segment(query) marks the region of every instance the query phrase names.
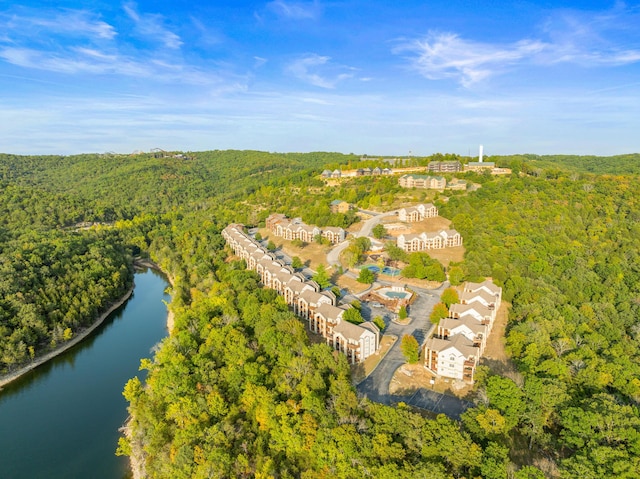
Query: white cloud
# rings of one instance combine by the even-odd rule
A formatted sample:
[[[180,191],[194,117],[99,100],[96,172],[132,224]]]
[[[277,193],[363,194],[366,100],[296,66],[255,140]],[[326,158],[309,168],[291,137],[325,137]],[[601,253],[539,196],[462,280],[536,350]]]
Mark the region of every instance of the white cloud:
[[[528,38],[507,44],[481,42],[463,38],[452,32],[430,32],[423,38],[405,42],[393,51],[399,54],[408,52],[411,66],[428,79],[453,79],[467,87],[495,75],[501,74],[516,66],[533,65],[544,67],[567,63],[589,68],[621,66],[640,62],[640,48],[635,48],[640,42],[640,38],[634,26],[640,21],[640,15],[635,11],[617,6],[614,10],[597,15],[571,11],[554,12],[542,25],[540,38]]]
[[[309,2],[292,2],[281,0],[276,0],[266,4],[267,9],[274,11],[278,15],[286,18],[300,20],[318,18],[321,14],[321,7],[317,1]]]
[[[502,71],[506,66],[517,63],[543,51],[546,47],[543,42],[524,40],[510,45],[502,46],[465,40],[452,33],[432,33],[428,34],[426,38],[413,41],[396,49],[397,53],[407,51],[416,55],[411,58],[412,66],[424,76],[431,80],[453,78],[465,86],[469,86]]]
[[[163,16],[158,14],[141,14],[137,11],[137,7],[135,3],[130,2],[123,5],[123,9],[131,19],[135,22],[137,31],[142,37],[163,43],[165,47],[172,49],[177,49],[181,47],[183,43],[181,39],[178,35],[171,31],[164,25],[165,21]]]
[[[162,83],[179,83],[185,85],[196,85],[220,88],[220,85],[229,82],[234,85],[244,84],[244,80],[226,72],[207,72],[196,67],[179,63],[173,63],[151,57],[147,59],[141,60],[115,53],[106,53],[92,48],[73,47],[61,53],[57,53],[26,48],[12,47],[0,48],[0,59],[17,66],[33,69],[73,75],[78,74],[116,75],[150,79]]]
[[[549,48],[547,54],[540,56],[537,60],[543,64],[572,63],[587,67],[610,66],[620,66],[640,61],[640,49],[632,47],[640,43],[640,38],[635,27],[640,20],[640,15],[636,12],[617,6],[611,11],[596,15],[588,15],[583,12],[569,11],[563,11],[549,17],[542,26],[543,33],[549,37]]]
[[[330,63],[331,58],[327,56],[322,56],[315,54],[308,54],[294,61],[287,66],[287,71],[295,77],[312,85],[328,89],[335,88],[338,83],[349,78],[353,78],[353,74],[344,72],[346,70],[353,70],[349,67],[337,66]]]
[[[0,30],[6,33],[0,37],[0,61],[23,68],[73,75],[104,75],[136,77],[159,83],[174,83],[222,88],[224,83],[235,85],[246,83],[246,79],[233,73],[231,66],[186,62],[176,50],[182,43],[179,37],[166,29],[161,16],[139,13],[134,3],[128,3],[123,7],[135,25],[134,35],[161,38],[161,48],[150,50],[142,47],[124,31],[119,33],[110,25],[102,21],[92,12],[77,10],[47,10],[41,11],[18,8],[0,14]],[[113,41],[118,34],[118,42]]]
[[[254,56],[255,63],[254,64],[254,68],[259,68],[266,64],[268,61],[268,59],[262,57],[256,56]]]
[[[101,20],[92,12],[85,10],[36,10],[22,9],[15,12],[7,12],[0,14],[0,28],[6,32],[11,32],[11,36],[28,36],[35,40],[38,35],[42,32],[72,36],[88,37],[92,39],[112,40],[118,33],[113,26]],[[5,39],[9,38],[8,34]]]

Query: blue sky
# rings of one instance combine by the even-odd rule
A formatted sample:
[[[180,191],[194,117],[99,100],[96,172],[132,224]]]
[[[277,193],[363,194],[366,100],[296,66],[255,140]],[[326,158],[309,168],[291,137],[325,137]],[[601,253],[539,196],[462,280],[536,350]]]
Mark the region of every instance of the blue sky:
[[[640,152],[640,2],[554,1],[475,2],[456,0],[383,2],[375,0],[261,1],[106,1],[0,1],[0,151],[21,154],[148,151],[154,147],[167,150],[252,149],[271,151],[335,151],[374,155],[427,155],[437,152],[477,155],[478,145],[483,143],[485,154],[537,153],[592,154],[604,155]]]

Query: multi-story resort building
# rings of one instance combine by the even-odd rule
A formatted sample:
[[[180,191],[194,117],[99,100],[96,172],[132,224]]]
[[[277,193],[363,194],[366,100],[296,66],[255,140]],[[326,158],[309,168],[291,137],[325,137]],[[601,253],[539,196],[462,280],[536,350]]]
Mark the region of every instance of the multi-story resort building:
[[[466,283],[460,297],[461,304],[451,304],[448,317],[440,321],[435,335],[426,341],[424,348],[424,366],[436,375],[451,378],[472,382],[475,370],[486,345],[487,338],[492,328],[501,300],[502,289],[491,282],[487,280],[481,283]]]
[[[420,204],[416,206],[403,208],[399,210],[398,215],[399,221],[414,222],[424,220],[425,218],[438,217],[438,211],[437,207],[430,203],[426,204]]]
[[[255,271],[260,277],[263,286],[277,291],[292,309],[294,313],[307,322],[310,330],[323,336],[330,346],[346,355],[351,364],[363,361],[378,350],[380,338],[380,330],[371,322],[365,322],[359,325],[352,324],[343,319],[344,312],[352,306],[348,305],[338,305],[334,293],[322,290],[316,282],[306,279],[304,275],[295,271],[264,248],[254,239],[245,234],[243,225],[230,224],[223,230],[222,235],[227,243],[237,256],[245,260],[248,269]]]
[[[449,173],[454,172],[458,172],[462,171],[462,166],[461,162],[457,161],[431,161],[428,165],[428,172],[447,172]]]
[[[447,183],[445,177],[436,176],[413,174],[408,174],[400,177],[399,180],[399,185],[408,188],[416,188],[433,189],[444,190]]]
[[[467,181],[462,179],[456,178],[454,178],[447,182],[446,189],[449,190],[460,190],[462,191],[467,190],[468,186],[469,186]]]
[[[495,167],[495,162],[486,162],[481,161],[477,162],[470,162],[463,167],[465,172],[469,171],[482,172],[488,170],[493,170]]]
[[[289,219],[285,214],[273,213],[265,221],[266,226],[275,236],[282,237],[287,240],[293,240],[298,239],[308,243],[313,241],[319,234],[333,244],[341,243],[346,237],[346,233],[344,229],[337,227],[325,227],[321,229],[315,226],[309,226],[302,222],[300,218]]]
[[[330,204],[330,209],[332,213],[344,213],[342,214],[348,213],[352,208],[353,210],[353,205],[345,201],[337,199],[338,200],[333,200]]]
[[[461,235],[456,230],[450,229],[448,230],[442,230],[438,232],[425,232],[418,234],[402,234],[397,237],[397,246],[407,252],[413,252],[434,249],[440,249],[450,247],[461,246],[463,242]]]

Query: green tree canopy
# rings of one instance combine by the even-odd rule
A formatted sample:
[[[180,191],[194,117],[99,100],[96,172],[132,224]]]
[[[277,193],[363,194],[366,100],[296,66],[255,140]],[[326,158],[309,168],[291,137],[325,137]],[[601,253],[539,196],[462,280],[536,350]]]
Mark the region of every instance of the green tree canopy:
[[[409,254],[409,265],[402,270],[401,275],[408,278],[412,278],[425,279],[433,281],[444,281],[446,278],[442,264],[438,261],[430,257],[427,253],[419,252],[416,252]]]
[[[351,323],[356,324],[360,324],[364,322],[364,320],[361,313],[358,309],[352,307],[352,308],[347,309],[343,314],[343,319]]]
[[[448,317],[449,313],[447,306],[443,303],[437,303],[434,307],[430,315],[430,321],[434,324],[439,324],[440,320]]]
[[[291,267],[297,270],[298,269],[300,269],[304,267],[304,264],[300,258],[301,257],[295,256],[291,258],[293,259],[292,260]]]
[[[459,297],[456,289],[451,287],[445,289],[442,294],[440,299],[441,299],[442,304],[443,302],[448,309],[452,304],[459,303]]]
[[[328,288],[331,284],[330,278],[328,273],[324,264],[320,264],[316,269],[316,271],[312,278],[322,289]]]
[[[372,230],[373,237],[377,239],[381,239],[385,237],[386,235],[386,230],[383,225],[379,223],[375,226]]]
[[[372,271],[367,268],[362,268],[357,279],[358,282],[366,284],[372,284],[375,280],[375,275]]]
[[[401,343],[401,350],[406,360],[410,364],[414,364],[418,362],[419,358],[419,346],[418,342],[414,336],[405,334],[402,338]]]

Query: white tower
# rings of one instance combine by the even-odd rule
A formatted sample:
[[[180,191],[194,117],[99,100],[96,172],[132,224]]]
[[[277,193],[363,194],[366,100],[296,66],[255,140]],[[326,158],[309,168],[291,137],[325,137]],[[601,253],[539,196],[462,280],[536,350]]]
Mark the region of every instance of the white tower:
[[[483,161],[483,145],[479,145],[479,162],[482,163]]]

